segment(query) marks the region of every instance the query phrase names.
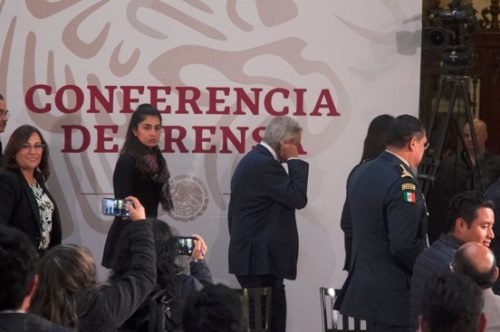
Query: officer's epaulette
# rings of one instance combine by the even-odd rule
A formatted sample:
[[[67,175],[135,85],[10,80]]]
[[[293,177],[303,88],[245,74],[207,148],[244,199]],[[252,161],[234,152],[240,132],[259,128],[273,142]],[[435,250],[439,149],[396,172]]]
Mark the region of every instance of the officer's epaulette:
[[[414,176],[408,171],[406,169],[402,164],[399,164],[400,167],[402,171],[401,172],[401,173],[400,177],[402,178],[409,177],[413,179],[414,179]]]

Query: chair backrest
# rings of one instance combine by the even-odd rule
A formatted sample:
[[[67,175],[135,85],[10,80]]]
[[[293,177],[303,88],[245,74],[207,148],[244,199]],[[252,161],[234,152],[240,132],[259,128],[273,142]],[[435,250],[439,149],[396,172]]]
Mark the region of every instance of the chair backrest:
[[[365,321],[344,315],[341,314],[338,310],[334,309],[334,304],[337,298],[340,293],[339,289],[320,287],[320,299],[323,330],[325,332],[347,332],[345,331],[353,332],[368,331]]]
[[[244,304],[248,309],[248,325],[247,332],[265,332],[270,331],[272,290],[271,288],[243,288],[238,290],[242,295]]]

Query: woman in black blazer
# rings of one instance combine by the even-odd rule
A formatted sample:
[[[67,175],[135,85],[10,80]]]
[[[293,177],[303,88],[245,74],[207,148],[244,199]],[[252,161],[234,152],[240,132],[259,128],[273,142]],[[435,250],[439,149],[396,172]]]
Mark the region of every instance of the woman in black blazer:
[[[49,155],[48,147],[40,131],[35,127],[28,125],[24,125],[17,128],[11,135],[4,152],[4,165],[0,175],[0,223],[15,227],[26,233],[30,238],[40,254],[44,254],[48,249],[61,243],[62,234],[59,214],[55,200],[46,187],[45,183],[49,175],[49,167],[48,163]]]

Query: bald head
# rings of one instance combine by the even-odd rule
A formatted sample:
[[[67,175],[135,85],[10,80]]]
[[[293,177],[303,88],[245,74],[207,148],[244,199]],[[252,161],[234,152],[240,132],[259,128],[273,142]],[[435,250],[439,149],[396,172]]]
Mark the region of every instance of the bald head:
[[[474,119],[473,122],[474,130],[476,135],[479,153],[484,153],[485,149],[486,149],[485,144],[487,140],[488,136],[487,130],[487,126],[485,122],[479,119]],[[472,137],[470,128],[469,123],[465,123],[463,130],[463,135],[467,151],[471,154],[474,152]]]
[[[452,263],[453,271],[464,274],[470,277],[482,288],[491,288],[498,277],[498,270],[495,257],[492,251],[484,245],[474,242],[467,242],[458,249],[455,254]]]

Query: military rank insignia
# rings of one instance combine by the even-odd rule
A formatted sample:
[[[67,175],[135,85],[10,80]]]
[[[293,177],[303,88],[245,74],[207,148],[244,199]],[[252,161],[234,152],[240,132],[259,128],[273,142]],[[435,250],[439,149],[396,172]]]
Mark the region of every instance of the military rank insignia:
[[[403,191],[403,201],[406,202],[412,203],[416,203],[416,195],[414,191]]]

